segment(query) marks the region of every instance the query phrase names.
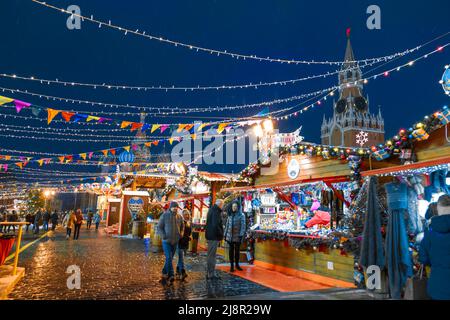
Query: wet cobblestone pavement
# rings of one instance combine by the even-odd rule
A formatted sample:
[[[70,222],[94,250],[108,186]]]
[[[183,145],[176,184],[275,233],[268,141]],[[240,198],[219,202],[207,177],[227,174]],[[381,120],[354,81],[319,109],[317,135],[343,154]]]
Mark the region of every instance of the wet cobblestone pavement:
[[[144,240],[121,239],[108,237],[103,231],[88,230],[82,228],[79,240],[65,240],[65,234],[60,230],[44,238],[21,253],[19,264],[26,268],[26,275],[16,287],[9,297],[13,299],[161,299],[195,299],[216,298],[267,293],[273,292],[273,290],[238,277],[218,271],[223,280],[206,281],[204,269],[206,259],[203,255],[186,257],[186,265],[189,276],[185,282],[176,281],[172,286],[168,287],[159,283],[160,275],[165,256],[159,253],[152,253]],[[81,270],[81,289],[69,290],[66,283],[70,275],[65,272],[69,265],[78,265]]]

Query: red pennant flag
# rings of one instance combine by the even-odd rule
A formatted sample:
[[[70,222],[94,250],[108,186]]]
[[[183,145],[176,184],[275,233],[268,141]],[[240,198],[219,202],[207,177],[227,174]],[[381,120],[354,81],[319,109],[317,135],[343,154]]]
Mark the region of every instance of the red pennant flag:
[[[75,114],[76,113],[66,112],[61,112],[61,115],[63,119],[67,122],[69,122],[71,119]]]
[[[131,127],[131,131],[134,131],[138,129],[142,128],[143,124],[144,123],[132,123]]]
[[[153,140],[153,145],[157,146],[159,142],[159,140],[155,140],[154,142]]]
[[[115,155],[116,154],[116,150],[115,149],[111,149],[109,150],[112,155]]]

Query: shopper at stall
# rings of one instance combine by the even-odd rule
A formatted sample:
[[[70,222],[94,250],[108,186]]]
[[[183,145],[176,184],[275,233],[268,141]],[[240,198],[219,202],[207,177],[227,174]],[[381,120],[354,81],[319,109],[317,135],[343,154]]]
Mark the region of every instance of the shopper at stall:
[[[25,217],[25,222],[29,223],[26,226],[26,232],[30,231],[29,230],[30,225],[33,224],[34,218],[33,220],[33,215],[31,213],[27,213]]]
[[[191,224],[191,215],[190,210],[184,209],[182,213],[184,224],[182,235],[181,239],[179,240],[178,247],[177,252],[178,250],[177,276],[178,279],[183,280],[187,277],[187,274],[185,268],[184,258],[186,254],[189,247],[189,244],[192,231]]]
[[[229,207],[227,211],[227,220],[225,230],[225,239],[229,246],[230,273],[235,271],[234,266],[235,265],[237,270],[241,271],[242,269],[239,264],[240,252],[240,247],[244,235],[246,230],[246,226],[245,215],[240,211],[240,207],[238,201],[234,201]]]
[[[216,259],[217,248],[224,235],[222,214],[223,200],[218,199],[212,207],[208,210],[207,217],[205,235],[207,242],[208,249],[207,256],[207,279],[211,279],[218,278],[215,273]]]
[[[450,195],[444,195],[439,198],[437,205],[438,216],[432,216],[430,228],[425,234],[420,246],[419,253],[419,261],[423,264],[431,267],[431,274],[428,281],[427,291],[429,296],[435,300],[450,300],[450,271]]]
[[[78,240],[80,231],[83,221],[83,216],[80,208],[76,212],[75,217],[76,215],[76,219],[74,227],[74,234],[73,238],[74,240]]]
[[[56,210],[52,213],[52,214],[50,218],[51,219],[52,227],[53,232],[56,228],[58,221],[58,214]]]
[[[177,249],[179,241],[182,237],[182,234],[184,226],[183,218],[178,212],[178,204],[175,202],[171,202],[168,210],[162,214],[159,220],[158,225],[158,231],[161,236],[162,240],[162,245],[165,256],[165,262],[164,266],[162,270],[162,275],[161,282],[165,283],[168,280],[170,284],[174,281],[173,258]]]
[[[97,212],[96,212],[93,217],[93,221],[95,225],[95,229],[98,230],[101,219],[100,214]]]

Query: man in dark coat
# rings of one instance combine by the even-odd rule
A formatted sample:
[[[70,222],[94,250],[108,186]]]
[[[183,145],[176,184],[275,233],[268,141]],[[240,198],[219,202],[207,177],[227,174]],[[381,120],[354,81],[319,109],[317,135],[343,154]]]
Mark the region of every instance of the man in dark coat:
[[[438,201],[437,208],[438,216],[431,217],[431,223],[429,229],[425,234],[420,246],[419,253],[419,259],[422,264],[431,266],[431,274],[428,280],[427,288],[428,294],[433,300],[450,300],[450,254],[450,195],[442,195]]]
[[[56,210],[55,210],[51,216],[50,218],[52,223],[52,230],[54,231],[57,225],[58,221],[58,214]]]
[[[224,233],[222,215],[223,200],[219,199],[209,210],[207,214],[206,228],[205,235],[207,242],[208,247],[207,260],[207,279],[219,278],[215,275],[216,258],[217,248],[219,244],[223,239]]]

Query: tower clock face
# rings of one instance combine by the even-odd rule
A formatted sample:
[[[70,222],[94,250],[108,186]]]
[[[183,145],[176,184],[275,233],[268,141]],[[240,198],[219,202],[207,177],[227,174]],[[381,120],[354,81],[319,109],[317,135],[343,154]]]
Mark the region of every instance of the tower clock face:
[[[341,99],[336,103],[336,107],[335,108],[337,113],[342,113],[346,110],[347,102],[345,99]]]
[[[359,111],[363,111],[367,110],[367,104],[366,100],[362,97],[356,97],[354,101],[356,109]]]

